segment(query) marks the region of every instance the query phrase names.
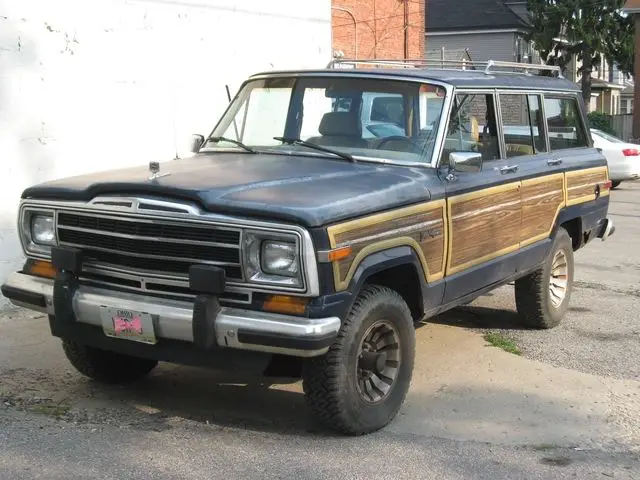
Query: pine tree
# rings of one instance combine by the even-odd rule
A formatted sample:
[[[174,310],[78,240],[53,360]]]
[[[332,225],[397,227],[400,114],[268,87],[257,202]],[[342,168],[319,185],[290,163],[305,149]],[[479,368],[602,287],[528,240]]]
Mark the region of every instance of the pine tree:
[[[574,56],[582,63],[578,71],[582,77],[581,82],[583,97],[588,105],[591,95],[591,76],[595,65],[599,65],[602,57],[617,64],[624,73],[629,74],[633,73],[634,29],[633,20],[620,13],[626,0],[527,0],[532,30],[529,37],[535,45],[545,63],[560,66],[563,70]]]

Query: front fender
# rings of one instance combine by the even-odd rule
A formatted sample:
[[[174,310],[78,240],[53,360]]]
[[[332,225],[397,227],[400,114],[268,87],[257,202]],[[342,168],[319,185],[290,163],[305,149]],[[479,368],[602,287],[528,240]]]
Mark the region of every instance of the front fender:
[[[416,315],[425,311],[425,305],[434,302],[438,304],[442,299],[443,289],[437,288],[433,289],[426,283],[426,276],[421,263],[414,249],[409,246],[398,246],[374,253],[362,259],[347,289],[352,293],[351,302],[352,304],[364,285],[376,277],[372,283],[382,284],[397,291],[405,300]],[[398,270],[401,267],[410,267],[416,276],[409,275],[409,280],[407,284],[407,271]],[[385,277],[385,272],[389,272],[389,276]],[[445,282],[437,282],[439,286]]]
[[[353,292],[359,292],[367,279],[376,274],[392,268],[404,265],[412,265],[415,269],[422,284],[425,284],[425,273],[418,257],[413,248],[409,246],[400,246],[376,252],[364,258],[357,267],[349,286],[349,290]]]

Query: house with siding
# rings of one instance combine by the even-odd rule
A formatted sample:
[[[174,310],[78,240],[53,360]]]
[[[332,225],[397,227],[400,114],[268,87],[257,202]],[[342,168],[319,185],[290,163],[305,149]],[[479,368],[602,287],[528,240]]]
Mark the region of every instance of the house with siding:
[[[540,63],[541,59],[532,42],[525,40],[532,27],[528,19],[527,1],[491,0],[428,0],[428,10],[425,21],[426,58],[430,61],[469,59],[475,61],[493,60],[524,63]],[[628,81],[620,71],[603,60],[600,65],[596,65],[592,74],[592,97],[589,109],[610,114],[628,113],[632,109],[633,83]],[[575,58],[565,69],[563,73],[566,78],[576,83],[580,81],[579,63]]]
[[[490,59],[504,61],[529,63],[537,60],[530,42],[524,38],[531,28],[527,18],[526,0],[509,2],[497,0],[428,0],[428,11],[426,17],[426,41],[427,59],[438,60],[443,56],[447,57],[452,52],[466,51],[473,60],[481,61]]]

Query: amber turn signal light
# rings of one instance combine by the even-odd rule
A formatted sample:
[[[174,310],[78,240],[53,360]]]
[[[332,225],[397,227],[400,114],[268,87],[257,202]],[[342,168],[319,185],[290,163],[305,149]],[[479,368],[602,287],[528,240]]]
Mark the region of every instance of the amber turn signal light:
[[[328,252],[328,258],[329,262],[339,261],[347,257],[352,253],[352,249],[349,245],[344,247],[338,248],[332,250]]]
[[[278,295],[273,295],[267,297],[263,305],[264,310],[273,312],[299,315],[304,313],[308,302],[307,298]]]
[[[36,260],[29,264],[26,268],[27,273],[35,276],[54,279],[56,276],[56,271],[53,266],[50,262]]]

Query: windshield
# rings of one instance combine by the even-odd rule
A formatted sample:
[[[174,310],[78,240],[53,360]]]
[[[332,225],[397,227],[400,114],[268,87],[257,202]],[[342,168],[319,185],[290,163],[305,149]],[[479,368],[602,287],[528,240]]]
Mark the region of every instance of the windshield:
[[[414,163],[427,163],[431,161],[446,92],[443,87],[424,83],[349,77],[319,76],[315,77],[275,77],[250,81],[245,85],[212,134],[218,141],[206,141],[201,151],[238,149],[238,146],[217,137],[235,140],[254,150],[277,153],[319,155],[336,158],[333,154],[310,149],[307,145],[284,143],[281,138],[302,140],[362,159],[380,159]]]
[[[622,140],[614,136],[601,131],[592,129],[591,132],[595,135],[600,137],[610,142],[615,143],[624,143]]]

